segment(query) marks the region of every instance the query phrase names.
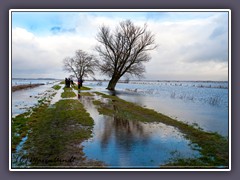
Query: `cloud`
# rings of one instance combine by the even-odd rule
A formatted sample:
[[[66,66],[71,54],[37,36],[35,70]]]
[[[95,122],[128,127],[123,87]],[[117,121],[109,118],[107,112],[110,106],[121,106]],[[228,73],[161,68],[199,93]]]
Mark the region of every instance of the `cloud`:
[[[218,37],[227,33],[227,28],[219,26],[220,27],[216,27],[213,31],[209,38],[213,40],[213,39],[218,38]]]
[[[228,80],[228,33],[227,29],[228,25],[226,16],[216,15],[199,19],[193,19],[181,21],[166,21],[162,22],[150,21],[148,22],[149,28],[155,34],[156,40],[159,46],[155,51],[151,53],[152,58],[146,67],[147,71],[148,77],[155,79],[176,79],[189,80],[187,79],[196,80]]]
[[[177,14],[165,13],[158,19],[159,13],[151,14],[139,14],[135,19],[130,12],[128,19],[130,19],[136,24],[142,26],[146,21],[148,25],[148,29],[154,33],[158,48],[150,53],[152,58],[150,62],[146,63],[146,79],[153,79],[212,80],[228,80],[228,18],[226,14],[218,13],[208,13],[201,16],[201,13]],[[117,13],[117,16],[113,13],[107,16],[102,13],[81,13],[79,14],[75,13],[68,17],[66,14],[56,21],[58,25],[55,23],[51,26],[47,26],[49,33],[44,35],[28,28],[18,27],[14,27],[12,31],[12,45],[13,56],[12,61],[13,67],[13,71],[16,75],[25,74],[35,74],[35,76],[42,74],[45,76],[53,75],[51,76],[64,78],[66,73],[62,71],[62,59],[67,56],[73,56],[76,49],[81,49],[90,53],[95,53],[93,50],[95,45],[98,43],[95,38],[99,27],[104,24],[109,26],[112,30],[122,20],[127,16],[121,16],[121,13]],[[179,14],[182,18],[177,18]]]
[[[27,73],[30,77],[32,73],[33,74],[41,74],[45,75],[50,74],[57,78],[59,73],[59,76],[63,74],[62,67],[62,60],[67,56],[72,56],[77,49],[87,50],[91,49],[91,39],[89,42],[89,38],[85,38],[80,36],[72,35],[64,35],[64,34],[53,36],[37,36],[26,30],[21,28],[14,28],[12,31],[12,67],[13,75],[16,74]]]

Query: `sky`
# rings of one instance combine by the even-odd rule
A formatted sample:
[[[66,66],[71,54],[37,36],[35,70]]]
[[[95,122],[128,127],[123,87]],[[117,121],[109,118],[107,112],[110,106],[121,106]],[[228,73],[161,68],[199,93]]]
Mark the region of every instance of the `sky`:
[[[100,26],[105,25],[109,26],[112,30],[123,20],[129,19],[137,25],[142,26],[146,23],[148,28],[155,36],[155,41],[158,46],[156,49],[150,52],[151,60],[145,64],[146,70],[144,74],[144,79],[149,80],[201,80],[228,81],[228,12],[124,12],[42,12],[18,12],[14,11],[12,15],[12,78],[53,78],[62,79],[71,75],[63,70],[63,58],[74,56],[75,51],[81,49],[97,57],[99,55],[94,51],[94,47],[98,44],[96,37]],[[107,78],[96,71],[95,78]]]

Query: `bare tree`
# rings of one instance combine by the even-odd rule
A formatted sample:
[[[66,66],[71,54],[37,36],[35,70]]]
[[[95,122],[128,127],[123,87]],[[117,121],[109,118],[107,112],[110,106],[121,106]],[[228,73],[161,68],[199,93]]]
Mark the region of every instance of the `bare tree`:
[[[116,27],[115,31],[110,31],[110,28],[103,25],[100,29],[99,33],[97,35],[97,41],[101,44],[95,48],[99,55],[102,62],[100,65],[100,69],[102,73],[107,75],[112,78],[109,82],[107,89],[111,90],[115,90],[115,87],[119,79],[125,74],[129,74],[129,75],[141,77],[145,69],[143,63],[149,61],[150,57],[147,52],[156,48],[154,40],[154,35],[149,31],[147,31],[147,27],[146,23],[143,27],[136,26],[129,20],[119,22],[119,26]]]
[[[97,62],[92,55],[90,55],[85,52],[81,50],[77,50],[74,57],[66,57],[63,61],[63,69],[68,72],[73,73],[76,78],[79,79],[83,80],[84,77],[88,77],[90,75],[94,75],[94,71],[96,67],[97,63]]]

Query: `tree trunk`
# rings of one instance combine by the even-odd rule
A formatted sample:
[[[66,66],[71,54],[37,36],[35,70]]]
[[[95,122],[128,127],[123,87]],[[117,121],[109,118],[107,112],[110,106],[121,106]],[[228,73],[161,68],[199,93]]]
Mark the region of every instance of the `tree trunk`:
[[[107,89],[113,91],[115,90],[115,87],[117,83],[120,78],[118,77],[112,77],[112,78],[109,82]]]

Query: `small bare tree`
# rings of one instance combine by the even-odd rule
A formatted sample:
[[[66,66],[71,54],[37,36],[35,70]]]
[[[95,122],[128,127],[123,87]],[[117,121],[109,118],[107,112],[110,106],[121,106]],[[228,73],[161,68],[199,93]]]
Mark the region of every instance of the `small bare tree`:
[[[93,75],[95,74],[94,71],[96,67],[97,63],[97,62],[92,55],[90,55],[85,52],[81,50],[77,50],[74,57],[66,57],[63,61],[63,69],[68,72],[73,73],[76,78],[82,80],[83,80],[84,77],[88,77],[89,75]]]
[[[115,31],[110,31],[109,27],[104,26],[100,27],[100,31],[97,35],[97,40],[101,45],[96,46],[95,50],[99,53],[100,59],[103,61],[100,65],[100,69],[102,73],[107,75],[111,78],[108,85],[107,89],[111,90],[115,90],[115,87],[119,79],[125,74],[129,74],[129,75],[141,77],[145,69],[143,63],[149,61],[150,57],[147,52],[156,48],[154,40],[154,36],[149,30],[148,32],[146,24],[142,27],[137,26],[133,24],[130,20],[127,20],[120,22],[119,26],[116,27]]]

